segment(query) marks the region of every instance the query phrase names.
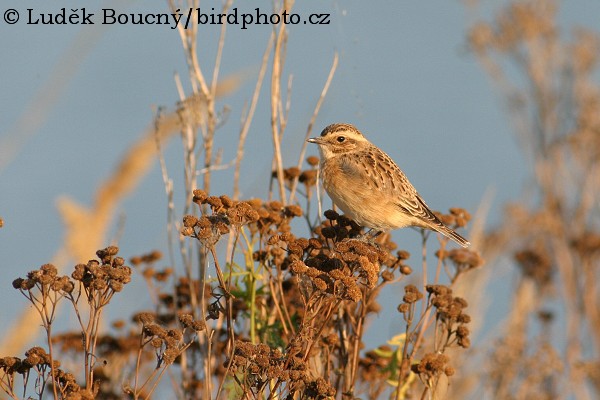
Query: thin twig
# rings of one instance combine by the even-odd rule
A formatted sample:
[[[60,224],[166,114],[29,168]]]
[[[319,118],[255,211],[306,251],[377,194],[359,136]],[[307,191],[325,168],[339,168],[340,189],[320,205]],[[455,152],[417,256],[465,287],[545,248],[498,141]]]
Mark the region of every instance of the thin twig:
[[[233,192],[233,200],[239,200],[239,183],[241,168],[241,164],[244,153],[245,142],[255,111],[266,72],[267,68],[269,55],[274,41],[274,33],[271,33],[268,43],[263,55],[261,66],[248,112],[243,121],[240,132],[238,145],[235,162]]]
[[[328,77],[322,90],[314,110],[310,121],[308,125],[306,134],[302,146],[297,165],[298,169],[300,169],[304,160],[307,146],[307,142],[306,140],[310,138],[314,124],[333,78],[338,64],[339,57],[337,52],[335,52],[332,64]],[[294,200],[299,180],[299,177],[295,177],[292,183],[289,201],[292,204]]]

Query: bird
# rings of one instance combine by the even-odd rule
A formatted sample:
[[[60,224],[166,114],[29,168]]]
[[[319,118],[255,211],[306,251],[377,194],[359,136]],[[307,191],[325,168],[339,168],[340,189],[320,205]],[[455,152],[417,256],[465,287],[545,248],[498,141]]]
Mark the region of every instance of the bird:
[[[402,171],[386,153],[370,142],[364,136],[355,126],[345,123],[336,123],[327,126],[318,137],[307,139],[307,141],[318,145],[320,155],[319,172],[324,188],[335,205],[360,226],[370,228],[369,232],[376,231],[374,237],[383,232],[410,226],[424,228],[438,232],[465,248],[470,245],[469,241],[447,226],[432,212]]]

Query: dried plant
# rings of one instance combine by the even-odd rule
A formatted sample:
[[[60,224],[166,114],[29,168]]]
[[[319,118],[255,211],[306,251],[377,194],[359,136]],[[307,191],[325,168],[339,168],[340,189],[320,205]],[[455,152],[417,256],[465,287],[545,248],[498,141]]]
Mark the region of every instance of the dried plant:
[[[191,23],[192,29],[178,29],[187,63],[189,83],[175,77],[180,100],[171,113],[157,110],[151,131],[120,163],[113,178],[101,187],[91,212],[64,206],[70,229],[67,246],[80,255],[102,239],[117,201],[129,191],[146,168],[151,155],[159,154],[166,195],[169,239],[167,261],[158,250],[129,258],[130,269],[114,245],[98,251],[96,260],[76,265],[70,277],[60,275],[57,268],[47,264],[12,284],[34,305],[46,334],[46,349],[37,346],[25,352],[25,359],[9,356],[0,359],[0,389],[11,398],[42,397],[51,391],[54,399],[105,398],[229,398],[264,399],[443,398],[451,379],[460,374],[461,356],[471,345],[471,319],[467,300],[454,289],[484,263],[477,251],[448,249],[447,239],[439,238],[435,271],[428,272],[427,255],[434,253],[432,236],[422,232],[419,284],[408,261],[411,257],[385,234],[366,241],[362,227],[334,210],[315,212],[317,185],[317,158],[300,149],[297,160],[284,160],[280,149],[291,113],[292,79],[283,75],[289,30],[282,24],[275,27],[267,43],[249,108],[242,112],[236,156],[232,164],[224,164],[214,141],[231,112],[217,102],[223,82],[219,76],[227,26],[223,24],[212,65],[200,64],[197,50],[198,24]],[[252,120],[264,78],[270,78],[271,141],[273,153],[269,187],[262,199],[240,199],[239,186],[244,174],[244,142],[252,132]],[[153,309],[122,316],[108,329],[103,329],[103,312],[108,304],[118,304],[123,287],[135,278],[144,279]],[[396,307],[406,326],[386,344],[368,350],[364,341],[370,323],[384,307]],[[163,140],[177,131],[182,139],[184,186],[175,187],[170,166],[162,156]],[[234,166],[231,194],[211,195],[213,171]],[[309,137],[338,65],[336,54],[306,130]],[[454,229],[465,228],[472,217],[466,210],[454,208],[438,217]],[[75,330],[57,329],[57,306],[67,300],[78,324]],[[404,294],[401,304],[380,304],[382,288],[392,286]],[[522,258],[532,276],[543,276],[544,269],[535,264],[536,256],[524,251]],[[171,9],[199,7],[198,0],[168,2]],[[275,2],[274,12],[290,11],[294,1]],[[186,195],[182,205],[174,204],[175,192]],[[223,2],[223,13],[230,9],[232,1]]]

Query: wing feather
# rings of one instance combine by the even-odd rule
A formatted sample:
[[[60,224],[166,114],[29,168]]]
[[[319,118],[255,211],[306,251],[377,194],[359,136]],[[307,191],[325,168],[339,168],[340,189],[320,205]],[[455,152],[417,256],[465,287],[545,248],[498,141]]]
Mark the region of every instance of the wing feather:
[[[469,245],[468,241],[443,224],[428,207],[405,175],[389,156],[373,146],[344,156],[341,163],[341,170],[353,184],[360,185],[379,195],[382,202],[386,200],[393,204],[406,214],[414,217],[413,224],[434,230],[458,242],[461,246],[465,247]]]
[[[396,198],[407,198],[414,199],[417,194],[416,190],[408,180],[404,174],[389,156],[382,151],[374,147],[370,147],[362,151],[353,153],[345,156],[342,162],[342,170],[348,177],[353,178],[365,185],[371,190],[378,192],[387,197]]]

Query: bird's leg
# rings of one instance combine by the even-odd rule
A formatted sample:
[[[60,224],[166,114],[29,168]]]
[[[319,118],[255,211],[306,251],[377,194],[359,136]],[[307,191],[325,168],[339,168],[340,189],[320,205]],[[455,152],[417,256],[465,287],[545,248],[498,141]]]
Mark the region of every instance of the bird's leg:
[[[370,228],[368,231],[356,238],[359,240],[364,241],[369,243],[373,243],[376,238],[381,234],[384,232],[380,230],[376,230],[375,228]]]
[[[362,241],[366,241],[370,235],[370,232],[374,229],[372,228],[371,227],[368,231],[357,236],[356,235],[356,239]]]
[[[377,238],[377,237],[383,233],[383,231],[381,230],[376,230],[375,233],[372,234],[371,237],[373,240]],[[369,233],[375,229],[373,228],[371,228],[368,233]]]

